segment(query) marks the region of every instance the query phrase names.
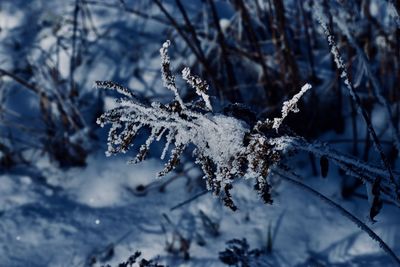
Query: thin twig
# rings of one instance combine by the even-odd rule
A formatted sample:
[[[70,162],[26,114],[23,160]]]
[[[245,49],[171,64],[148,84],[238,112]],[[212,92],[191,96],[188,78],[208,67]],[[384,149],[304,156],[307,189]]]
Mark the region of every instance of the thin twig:
[[[354,223],[363,231],[369,235],[372,239],[378,243],[379,247],[383,249],[391,258],[394,262],[400,265],[400,260],[397,256],[392,250],[373,230],[360,220],[344,208],[324,195],[320,193],[314,189],[298,181],[300,177],[296,174],[285,170],[281,168],[277,168],[272,172],[282,177],[286,181],[316,196],[329,205],[334,208],[340,211],[341,214],[350,220]]]
[[[7,76],[11,78],[18,83],[24,86],[24,87],[37,94],[40,94],[41,90],[33,84],[30,83],[17,76],[10,72],[3,69],[0,69],[0,75],[5,76]]]
[[[73,26],[72,45],[72,50],[70,60],[70,92],[72,95],[75,90],[74,76],[76,61],[76,39],[78,24],[78,16],[80,8],[80,4],[79,1],[81,0],[75,0],[75,4],[73,16]]]
[[[331,52],[334,57],[337,67],[341,72],[341,77],[344,81],[345,84],[348,89],[351,96],[357,107],[358,112],[361,114],[367,126],[370,135],[374,143],[376,149],[380,156],[383,163],[389,174],[390,181],[395,190],[397,200],[400,200],[400,190],[389,162],[384,152],[381,144],[367,112],[363,107],[360,98],[355,90],[353,85],[350,80],[346,67],[343,62],[339,49],[337,47],[332,34],[326,23],[321,19],[323,18],[318,18],[319,22],[325,33],[328,39],[328,42],[331,49]]]
[[[181,207],[187,204],[204,195],[208,192],[209,192],[209,190],[205,190],[203,191],[202,191],[193,196],[186,200],[170,208],[170,211],[172,211]]]
[[[159,0],[155,0],[156,4],[167,18],[170,23],[175,29],[178,33],[183,39],[186,43],[190,50],[194,53],[196,57],[199,61],[204,67],[204,69],[208,76],[212,78],[217,90],[222,90],[223,88],[220,83],[216,78],[214,80],[215,74],[212,70],[200,46],[197,50],[195,46],[194,46],[185,32],[185,29],[181,26],[179,24],[168,11]],[[197,36],[195,32],[190,34]],[[189,32],[191,32],[190,28],[189,27]],[[195,41],[198,38],[196,37]]]
[[[231,100],[235,101],[239,101],[240,99],[239,91],[235,90],[237,82],[236,83],[235,75],[232,64],[230,61],[228,56],[229,56],[225,38],[224,34],[221,28],[218,15],[215,4],[213,0],[209,0],[207,1],[210,7],[212,16],[213,18],[214,26],[216,27],[217,33],[217,42],[218,42],[221,49],[222,59],[224,63],[226,73],[229,87],[231,88],[232,92],[228,98]]]

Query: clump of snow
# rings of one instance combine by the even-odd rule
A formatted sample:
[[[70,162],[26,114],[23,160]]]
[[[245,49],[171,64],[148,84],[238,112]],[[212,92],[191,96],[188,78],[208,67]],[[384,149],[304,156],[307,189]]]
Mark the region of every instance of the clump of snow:
[[[231,24],[231,21],[229,19],[223,18],[219,20],[219,23],[221,28],[223,32],[225,32]]]

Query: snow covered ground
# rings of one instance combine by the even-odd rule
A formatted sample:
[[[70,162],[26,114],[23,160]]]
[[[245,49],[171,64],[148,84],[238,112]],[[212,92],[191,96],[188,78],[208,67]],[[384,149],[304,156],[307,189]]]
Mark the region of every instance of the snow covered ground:
[[[208,193],[171,212],[171,207],[189,198],[202,190],[195,178],[199,173],[195,170],[189,171],[188,175],[192,181],[182,177],[172,181],[163,192],[159,191],[160,184],[177,174],[172,174],[160,180],[156,180],[155,175],[162,167],[162,163],[153,158],[137,165],[128,165],[125,158],[106,158],[101,151],[91,157],[86,168],[77,168],[64,172],[54,173],[54,180],[63,190],[41,194],[28,177],[4,175],[0,177],[0,203],[2,207],[0,225],[0,266],[91,266],[94,257],[98,260],[93,266],[109,263],[113,266],[126,259],[138,249],[146,258],[160,257],[160,262],[172,266],[224,266],[218,259],[218,252],[224,250],[226,241],[235,238],[248,240],[251,248],[258,248],[265,252],[259,266],[329,266],[383,266],[392,266],[390,260],[370,238],[347,219],[314,197],[283,182],[275,186],[274,205],[265,205],[254,193],[250,185],[244,180],[234,187],[233,196],[240,210],[233,212],[223,206],[219,200]],[[396,207],[386,206],[378,217],[379,222],[371,226],[395,251],[400,252],[398,243],[400,219],[395,215]],[[344,201],[332,192],[337,192],[337,185],[335,181],[312,177],[307,181],[326,192],[333,200],[338,201],[360,218],[365,219],[369,211],[365,201]],[[166,242],[171,242],[175,231],[190,241],[190,259],[185,261],[181,255],[166,252]],[[145,195],[138,195],[137,186],[152,184]],[[267,253],[268,235],[272,241],[272,253]]]

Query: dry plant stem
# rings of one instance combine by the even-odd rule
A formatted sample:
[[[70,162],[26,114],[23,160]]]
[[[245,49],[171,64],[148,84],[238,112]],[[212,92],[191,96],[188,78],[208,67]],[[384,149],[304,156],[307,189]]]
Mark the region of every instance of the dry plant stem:
[[[400,3],[397,1],[392,0],[388,0],[389,5],[392,5],[395,10],[396,14],[395,13],[394,19],[399,29],[400,27]]]
[[[303,6],[303,2],[299,1],[298,4],[299,9],[302,20],[304,31],[306,38],[307,54],[310,66],[311,73],[311,77],[316,77],[315,72],[315,67],[313,55],[313,52],[311,44],[311,39],[309,31],[310,26],[309,23],[309,19],[305,11]]]
[[[245,3],[241,0],[235,0],[236,5],[237,5],[243,20],[245,30],[251,45],[253,46],[253,50],[256,52],[257,58],[258,63],[261,65],[263,72],[263,76],[264,88],[266,92],[268,91],[268,87],[266,86],[270,85],[270,83],[268,75],[268,69],[263,57],[263,53],[261,48],[259,44],[257,36],[252,24],[250,17],[250,15]]]
[[[315,142],[311,144],[302,138],[298,137],[281,137],[278,141],[286,144],[290,146],[294,149],[300,150],[311,153],[318,156],[324,156],[331,160],[339,167],[345,170],[347,174],[362,180],[364,182],[368,183],[373,184],[375,178],[379,176],[385,177],[389,184],[382,184],[382,191],[392,199],[397,206],[400,206],[400,204],[397,199],[397,195],[390,186],[390,179],[388,178],[386,170],[381,168],[375,167],[360,161],[358,159],[345,156],[341,154],[335,150],[331,149],[323,144]]]
[[[352,129],[353,143],[353,147],[352,151],[354,156],[357,156],[358,154],[358,137],[357,118],[357,111],[354,105],[354,103],[350,98],[351,112],[351,117]]]
[[[333,160],[337,160],[338,162],[342,162],[350,166],[354,166],[354,168],[358,168],[373,174],[376,175],[380,175],[384,177],[388,178],[386,170],[361,161],[356,158],[349,157],[342,154],[326,145],[322,143],[317,142],[309,143],[304,139],[300,137],[281,137],[281,141],[291,145],[295,149],[304,150],[302,151],[310,152],[319,156],[325,155],[329,158]]]
[[[154,16],[148,14],[135,9],[129,8],[123,0],[119,0],[120,4],[121,5],[110,3],[102,2],[101,0],[97,1],[98,0],[80,0],[82,1],[82,3],[93,6],[97,6],[101,7],[117,9],[123,8],[124,11],[144,19],[148,19],[153,20],[164,25],[169,26],[170,24],[165,20],[161,18]]]
[[[92,13],[89,7],[90,6],[81,1],[82,3],[82,19],[83,21],[88,20],[89,23],[92,31],[93,31],[96,36],[96,38],[99,38],[101,34],[99,32],[95,24]]]
[[[189,17],[185,9],[180,0],[175,0],[176,3],[178,8],[180,11],[184,19],[185,23],[188,28],[189,33],[191,34],[195,44],[201,57],[204,58],[206,58],[202,49],[201,46],[200,40],[199,40],[195,29],[189,18]]]
[[[200,41],[198,37],[195,29],[189,18],[189,17],[180,0],[175,0],[176,3],[184,19],[185,23],[188,28],[188,30],[191,35],[198,50],[199,55],[198,59],[202,64],[204,67],[205,71],[212,80],[212,81],[215,86],[217,91],[221,91],[223,87],[215,76],[212,71],[209,63],[202,49]]]
[[[0,75],[8,76],[9,77],[18,83],[24,86],[24,87],[37,94],[40,95],[41,90],[34,85],[26,81],[10,72],[3,69],[0,69]]]
[[[229,56],[225,38],[224,34],[222,30],[219,22],[219,18],[217,12],[214,2],[214,0],[207,0],[208,3],[210,7],[212,16],[213,18],[215,28],[216,26],[217,34],[217,42],[218,42],[221,49],[222,56],[222,60],[223,60],[226,72],[229,87],[230,87],[233,93],[231,97],[229,97],[229,100],[234,101],[232,102],[240,101],[240,96],[238,91],[236,88],[236,84],[235,76],[232,64],[231,63],[228,56]]]
[[[177,22],[172,16],[166,9],[163,5],[159,0],[154,0],[154,1],[158,7],[159,7],[162,12],[167,18],[172,25],[177,31],[179,34],[184,40],[191,50],[196,56],[200,61],[201,56],[197,50],[190,41],[189,39],[183,31],[182,29]]]
[[[167,18],[168,20],[178,33],[184,40],[190,49],[196,56],[197,58],[204,67],[204,69],[209,77],[212,77],[214,85],[217,87],[217,90],[222,90],[223,87],[221,86],[219,82],[216,78],[214,80],[215,73],[213,73],[209,64],[200,46],[198,51],[191,42],[184,32],[182,28],[178,23],[172,16],[165,8],[159,0],[154,0],[156,4]],[[195,32],[194,34],[197,36]]]
[[[262,25],[261,26],[261,31],[263,35],[268,36],[270,33],[270,28],[268,16],[266,10],[262,10],[262,9],[258,0],[253,0],[254,4],[256,8],[257,15],[259,19],[260,23],[264,24]],[[265,2],[264,5],[265,7]]]
[[[283,46],[282,52],[284,60],[287,65],[290,72],[291,78],[292,88],[298,88],[299,78],[298,69],[297,64],[294,57],[291,52],[289,45],[289,41],[286,32],[286,26],[285,9],[284,4],[282,0],[273,0],[273,4],[275,9],[277,25],[279,30],[279,42],[282,42]],[[281,47],[277,47],[277,49],[281,50]]]
[[[67,117],[69,122],[73,125],[75,129],[78,129],[78,127],[75,123],[75,119],[70,116],[70,114],[66,113],[64,109],[62,107],[62,102],[59,98],[53,99],[49,99],[49,98],[44,92],[42,88],[39,88],[33,84],[30,83],[21,78],[6,70],[2,69],[0,69],[0,75],[6,76],[12,79],[16,82],[37,95],[41,100],[46,99],[46,101],[49,101],[54,100],[56,103],[59,110],[61,114],[66,116]],[[79,117],[81,115],[77,114],[73,114]],[[78,111],[72,110],[76,113]]]
[[[78,26],[78,16],[80,9],[80,0],[75,0],[75,4],[73,16],[73,26],[72,45],[72,50],[70,60],[70,94],[74,94],[75,89],[74,76],[76,61],[75,55],[76,53],[76,41]]]
[[[208,190],[204,190],[198,193],[186,200],[170,208],[170,212],[171,211],[175,210],[189,203],[206,194],[210,191]]]
[[[319,17],[320,26],[321,25],[328,39],[328,42],[335,60],[337,67],[341,72],[341,77],[349,91],[351,96],[357,107],[358,112],[361,114],[368,128],[368,131],[374,143],[376,149],[380,156],[383,163],[389,174],[391,184],[395,189],[398,202],[400,199],[400,191],[396,180],[389,162],[383,150],[382,146],[376,133],[372,125],[371,121],[367,112],[362,106],[360,97],[358,95],[349,79],[347,70],[343,62],[340,52],[337,47],[334,38],[325,22]]]
[[[281,168],[277,168],[271,172],[279,175],[283,179],[288,182],[312,194],[320,199],[332,207],[340,211],[341,214],[350,220],[354,223],[363,231],[369,235],[373,240],[377,242],[380,247],[387,253],[396,264],[400,265],[400,260],[397,256],[391,249],[373,230],[360,220],[348,211],[338,204],[309,186],[302,183],[298,180],[300,177],[294,173],[285,170]]]
[[[394,125],[396,121],[391,113],[391,108],[388,102],[384,97],[382,88],[375,74],[371,71],[371,67],[368,61],[367,55],[357,42],[354,39],[354,38],[347,27],[339,17],[333,17],[336,23],[347,38],[352,46],[354,46],[359,56],[359,60],[363,63],[365,69],[368,75],[366,75],[371,82],[375,94],[379,101],[385,108],[387,112],[388,116],[391,120],[389,122],[393,132],[395,133],[395,143],[398,148],[400,142],[400,138],[398,129],[397,125]],[[395,42],[390,41],[386,33],[382,29],[378,22],[372,17],[368,17],[379,30],[379,34],[384,36],[386,42],[390,44],[391,47],[395,48],[396,46]],[[329,16],[330,20],[332,20],[332,16]],[[324,12],[327,13],[328,11]]]
[[[374,93],[379,102],[383,105],[386,111],[388,117],[389,125],[394,136],[395,146],[400,154],[400,136],[399,132],[394,123],[394,117],[390,105],[387,100],[383,95],[383,89],[378,79],[373,72],[370,66],[367,56],[361,47],[359,46],[350,33],[337,18],[334,18],[334,21],[345,34],[350,43],[355,49],[358,55],[360,60],[362,60],[365,69],[368,75],[366,75],[371,83]]]

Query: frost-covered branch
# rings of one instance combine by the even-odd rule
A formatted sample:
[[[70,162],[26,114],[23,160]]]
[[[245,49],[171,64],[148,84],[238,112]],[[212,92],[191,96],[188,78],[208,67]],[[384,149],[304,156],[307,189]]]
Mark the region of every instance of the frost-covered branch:
[[[312,88],[313,87],[309,84],[305,84],[301,89],[299,93],[295,94],[290,100],[284,102],[282,107],[281,114],[281,118],[274,118],[272,129],[273,127],[277,132],[279,128],[283,121],[288,115],[290,112],[297,113],[300,111],[297,106],[297,104],[300,99],[308,90]]]
[[[333,21],[337,24],[340,29],[346,36],[350,43],[355,49],[358,55],[358,57],[362,64],[368,78],[371,83],[374,93],[376,97],[380,104],[384,106],[386,114],[388,118],[389,126],[393,134],[394,139],[394,143],[396,147],[398,155],[400,155],[400,135],[399,131],[396,127],[394,120],[394,116],[392,111],[392,107],[390,105],[388,100],[384,96],[384,91],[378,79],[372,69],[368,60],[367,56],[361,47],[357,43],[346,24],[340,19],[333,15]]]
[[[162,79],[164,83],[164,86],[173,92],[175,96],[175,98],[184,110],[185,106],[179,94],[175,81],[175,77],[172,73],[170,67],[170,59],[168,53],[168,49],[171,44],[171,43],[168,39],[163,45],[161,49],[160,48],[161,62],[162,60],[161,65]]]
[[[199,77],[191,74],[191,69],[187,67],[183,69],[182,73],[182,77],[190,86],[196,90],[196,94],[200,96],[203,100],[207,108],[211,111],[212,111],[212,107],[207,92],[209,88],[208,84]]]
[[[322,143],[314,141],[312,144],[302,138],[289,136],[282,136],[280,137],[269,139],[270,144],[276,147],[281,147],[287,150],[302,151],[311,153],[319,157],[325,157],[342,169],[349,175],[361,180],[365,183],[372,185],[377,177],[381,177],[385,178],[381,182],[381,191],[387,196],[393,200],[396,205],[400,206],[400,204],[397,200],[397,193],[391,185],[390,178],[388,175],[386,170],[377,166],[373,166],[372,164],[363,162],[348,155],[344,155],[337,151]],[[400,174],[394,173],[398,176]]]
[[[331,53],[333,56],[337,67],[340,72],[340,76],[343,80],[349,92],[351,97],[355,103],[358,111],[362,116],[367,126],[368,131],[373,141],[375,147],[380,156],[383,163],[388,172],[390,179],[391,184],[395,189],[398,202],[400,199],[400,189],[397,181],[394,176],[391,166],[384,152],[381,144],[375,130],[374,129],[369,116],[367,112],[363,107],[360,98],[356,92],[355,89],[350,80],[346,66],[343,60],[339,50],[335,42],[334,37],[331,32],[327,24],[322,17],[317,17],[318,20],[324,32],[327,37],[328,43],[331,49]],[[322,14],[321,10],[318,12]]]

